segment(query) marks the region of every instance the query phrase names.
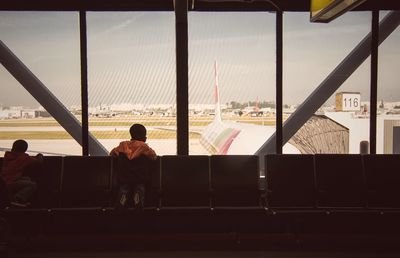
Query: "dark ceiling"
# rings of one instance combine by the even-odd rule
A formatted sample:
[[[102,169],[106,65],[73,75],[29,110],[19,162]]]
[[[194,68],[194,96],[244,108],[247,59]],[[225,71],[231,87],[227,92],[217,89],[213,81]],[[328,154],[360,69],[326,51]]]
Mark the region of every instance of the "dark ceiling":
[[[99,11],[173,11],[173,0],[110,0],[106,1],[102,0],[0,0],[0,10],[37,10],[74,11],[78,10]],[[273,6],[266,0],[189,0],[189,10],[200,11],[269,11],[274,10]],[[356,9],[358,10],[370,10],[374,9],[385,10],[400,10],[400,1],[396,0],[368,0]],[[272,0],[282,11],[309,11],[310,0]]]

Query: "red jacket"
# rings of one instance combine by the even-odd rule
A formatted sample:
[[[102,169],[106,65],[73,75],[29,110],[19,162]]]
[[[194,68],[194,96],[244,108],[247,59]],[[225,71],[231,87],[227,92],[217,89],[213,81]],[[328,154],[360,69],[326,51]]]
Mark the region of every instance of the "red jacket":
[[[131,140],[129,141],[124,141],[119,144],[119,146],[115,147],[110,153],[111,156],[118,156],[119,153],[125,153],[128,159],[131,160],[137,158],[142,155],[146,156],[151,159],[154,160],[156,159],[156,154],[153,149],[152,149],[144,142],[136,140]]]
[[[36,158],[32,157],[25,153],[22,153],[10,151],[6,151],[5,155],[4,156],[3,163],[1,171],[1,175],[3,178],[6,184],[10,184],[14,182],[18,179],[23,176],[24,171],[26,167],[35,162],[38,162]]]

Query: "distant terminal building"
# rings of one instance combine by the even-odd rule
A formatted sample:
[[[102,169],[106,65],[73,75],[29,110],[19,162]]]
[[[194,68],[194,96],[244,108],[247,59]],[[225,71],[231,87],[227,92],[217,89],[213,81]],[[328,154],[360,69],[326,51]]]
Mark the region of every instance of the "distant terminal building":
[[[43,117],[51,117],[51,116],[46,110],[38,109],[33,109],[21,107],[11,107],[7,109],[1,109],[0,112],[0,119],[29,119]]]
[[[349,153],[349,129],[346,127],[323,115],[313,115],[297,132],[290,140],[289,143],[290,143],[299,149],[302,154],[332,153],[341,154],[345,154]]]
[[[48,111],[44,110],[36,110],[34,111],[35,113],[35,117],[38,117],[47,118],[51,117],[50,113]]]
[[[0,110],[0,119],[10,119],[29,118],[34,118],[35,116],[35,111],[31,109],[27,109],[22,107],[11,107],[7,109]]]

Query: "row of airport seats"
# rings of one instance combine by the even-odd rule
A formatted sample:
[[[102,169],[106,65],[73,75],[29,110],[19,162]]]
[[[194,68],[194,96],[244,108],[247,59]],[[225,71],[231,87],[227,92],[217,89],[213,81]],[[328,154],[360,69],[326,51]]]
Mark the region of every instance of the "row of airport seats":
[[[151,185],[146,194],[146,207],[174,206],[210,207],[211,182],[213,186],[212,195],[216,205],[229,206],[259,206],[259,191],[258,160],[257,156],[217,156],[213,157],[205,156],[164,156],[157,159],[152,170]],[[44,187],[37,197],[33,207],[38,208],[111,207],[117,190],[115,179],[117,159],[110,157],[92,156],[88,157],[76,156],[45,156],[44,161]],[[237,185],[235,178],[240,178],[240,185]]]
[[[271,207],[277,207],[346,208],[379,208],[391,209],[400,208],[400,155],[365,155],[349,154],[345,155],[337,154],[319,154],[315,155],[269,155],[265,157],[267,176],[267,205]]]
[[[355,155],[325,154],[309,155],[271,154],[264,157],[266,177],[260,177],[258,156],[245,155],[229,156],[220,155],[210,156],[164,156],[158,157],[152,170],[151,187],[147,190],[145,207],[160,209],[177,208],[182,207],[196,209],[240,208],[281,209],[316,209],[337,208],[368,209],[372,208],[387,209],[400,208],[400,155]],[[44,188],[39,192],[33,207],[50,209],[54,208],[111,207],[117,190],[115,179],[117,160],[111,157],[92,156],[88,157],[74,156],[46,156],[44,164],[45,180]]]

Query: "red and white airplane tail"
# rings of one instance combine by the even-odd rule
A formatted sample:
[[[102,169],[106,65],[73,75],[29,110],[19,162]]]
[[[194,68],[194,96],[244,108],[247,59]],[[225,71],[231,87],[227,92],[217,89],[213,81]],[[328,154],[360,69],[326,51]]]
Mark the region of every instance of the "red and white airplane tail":
[[[215,70],[215,87],[214,92],[215,110],[215,117],[214,119],[220,122],[222,121],[220,103],[219,85],[218,78],[218,72],[217,61],[215,60],[214,68]]]
[[[217,62],[216,60],[214,65],[215,73],[215,84],[214,89],[215,111],[215,115],[214,119],[210,124],[206,126],[202,132],[200,140],[201,145],[211,154],[223,155],[227,154],[246,155],[254,155],[265,141],[266,142],[275,130],[275,127],[269,126],[263,126],[251,124],[247,124],[231,121],[222,121],[220,103],[220,99],[218,77],[218,71]],[[293,145],[288,147],[292,147],[285,152],[289,153],[301,153]],[[291,144],[286,144],[286,148]]]

